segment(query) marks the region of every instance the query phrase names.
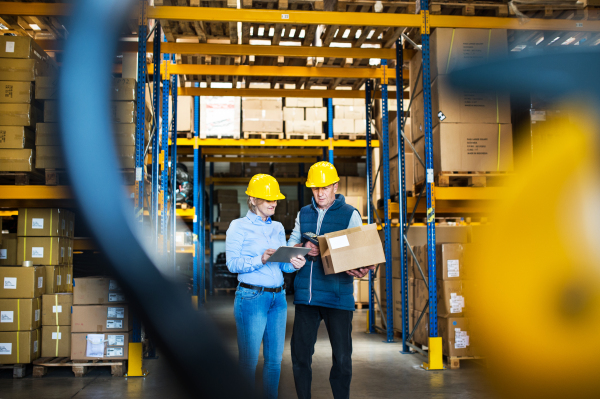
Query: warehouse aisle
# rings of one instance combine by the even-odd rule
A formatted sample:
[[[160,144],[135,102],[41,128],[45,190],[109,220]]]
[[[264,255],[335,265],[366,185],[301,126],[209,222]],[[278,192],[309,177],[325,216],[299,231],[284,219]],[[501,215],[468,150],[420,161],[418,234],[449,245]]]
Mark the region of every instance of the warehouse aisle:
[[[369,335],[364,333],[366,324],[366,311],[356,311],[352,328],[354,340],[352,398],[454,398],[490,398],[494,396],[486,389],[481,366],[467,364],[460,371],[427,372],[417,368],[423,358],[415,355],[407,356],[399,355],[400,345],[382,343],[383,335]],[[42,398],[46,399],[63,398],[113,399],[117,397],[136,398],[174,398],[183,397],[165,360],[162,356],[157,360],[146,361],[146,368],[151,372],[147,378],[112,378],[107,368],[97,368],[82,378],[76,379],[69,368],[51,370],[47,376],[41,379],[26,378],[21,380],[13,380],[10,370],[0,370],[0,399]],[[322,323],[313,361],[313,399],[332,398],[328,377],[331,364],[331,351],[325,328]],[[208,310],[223,333],[228,349],[237,357],[236,333],[232,305],[234,296],[218,296],[208,304]],[[287,332],[280,387],[280,399],[296,399],[291,363],[289,344],[294,312],[290,297],[288,297],[289,307]]]

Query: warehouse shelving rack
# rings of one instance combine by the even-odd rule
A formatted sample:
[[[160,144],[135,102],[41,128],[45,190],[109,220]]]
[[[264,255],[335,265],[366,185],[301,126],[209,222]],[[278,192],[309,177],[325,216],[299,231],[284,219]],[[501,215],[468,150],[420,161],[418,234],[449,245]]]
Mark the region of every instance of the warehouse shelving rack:
[[[402,352],[407,354],[410,350],[423,351],[409,343],[407,305],[407,253],[410,249],[406,236],[410,223],[407,219],[407,210],[415,206],[415,212],[427,215],[427,229],[429,281],[435,281],[435,212],[452,213],[486,213],[502,196],[502,190],[494,187],[481,188],[443,187],[434,188],[432,166],[431,117],[431,94],[429,80],[429,31],[436,27],[500,29],[532,31],[573,32],[577,34],[592,34],[591,38],[598,38],[600,21],[563,19],[555,20],[532,18],[526,21],[514,18],[438,15],[429,15],[427,1],[420,1],[420,14],[388,14],[286,10],[228,9],[205,7],[148,6],[143,0],[135,15],[139,17],[138,44],[126,43],[122,46],[138,53],[138,100],[137,104],[135,214],[142,221],[144,213],[144,168],[143,123],[146,74],[160,70],[164,72],[163,89],[171,85],[173,96],[173,110],[176,110],[176,94],[195,96],[195,105],[199,95],[271,96],[278,97],[367,98],[367,115],[371,116],[370,99],[381,96],[384,121],[387,115],[387,79],[396,79],[396,94],[407,95],[399,89],[402,84],[402,60],[412,55],[411,51],[403,50],[396,39],[396,49],[337,48],[306,46],[301,47],[197,44],[183,43],[160,43],[160,20],[274,24],[295,25],[317,25],[349,27],[363,26],[393,28],[421,28],[425,114],[426,203],[406,197],[402,100],[398,102],[399,179],[401,187],[400,203],[389,202],[389,168],[387,123],[383,123],[381,135],[384,175],[384,219],[387,289],[391,293],[391,215],[398,214],[403,241],[400,246],[402,298]],[[327,140],[199,140],[198,135],[199,127],[196,120],[195,139],[178,139],[171,142],[171,166],[167,165],[169,145],[165,141],[168,117],[163,108],[163,157],[160,161],[158,134],[153,136],[151,204],[147,211],[156,229],[156,238],[161,232],[165,246],[170,235],[174,253],[174,227],[169,234],[165,222],[158,232],[159,216],[163,221],[175,215],[193,217],[195,246],[194,257],[194,294],[199,295],[198,284],[203,284],[205,233],[203,207],[205,185],[225,184],[240,180],[203,176],[206,157],[220,151],[224,154],[235,147],[241,147],[239,157],[262,148],[281,147],[292,155],[299,155],[300,146],[331,153],[335,144],[338,152],[364,150],[370,172],[372,140],[349,142]],[[366,91],[278,89],[217,89],[193,87],[177,87],[177,74],[199,74],[254,76],[295,76],[301,79],[314,76],[339,78],[350,77],[366,79]],[[357,58],[382,58],[382,68],[269,67],[244,65],[232,66],[182,65],[160,62],[161,47],[165,54],[191,54],[246,55]],[[162,193],[166,192],[166,175],[174,178],[178,151],[184,154],[192,146],[194,155],[194,209],[183,211],[167,205],[165,197],[159,200],[159,167],[162,162]],[[0,197],[1,206],[14,207],[32,203],[58,204],[73,201],[68,187],[24,186],[20,187],[3,187]],[[64,3],[4,3],[0,4],[0,15],[66,16],[71,14],[72,5]],[[429,284],[430,337],[437,337],[436,286]],[[153,64],[146,66],[148,20],[155,20],[153,51],[155,55]],[[387,297],[387,342],[393,342],[392,294]],[[154,74],[153,98],[154,115],[158,119],[160,74]],[[372,203],[373,175],[368,172],[368,220],[372,223],[375,210]],[[374,327],[373,273],[370,273],[369,324],[372,332]],[[60,43],[46,40],[42,48],[59,51]],[[381,92],[373,93],[372,79],[381,79]],[[392,59],[396,56],[396,70],[388,69],[383,61]],[[83,239],[78,245],[88,248],[91,244]],[[429,368],[440,368],[430,360]],[[175,138],[176,126],[170,126]],[[169,82],[168,74],[173,74],[173,80]],[[167,104],[163,90],[163,105]],[[372,128],[368,122],[367,133]]]

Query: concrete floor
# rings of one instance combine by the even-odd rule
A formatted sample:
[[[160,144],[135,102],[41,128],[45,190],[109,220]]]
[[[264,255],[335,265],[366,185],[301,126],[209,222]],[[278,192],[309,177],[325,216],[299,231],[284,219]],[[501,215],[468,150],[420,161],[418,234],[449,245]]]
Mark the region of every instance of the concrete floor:
[[[420,369],[423,358],[417,355],[403,355],[399,353],[401,345],[383,343],[384,335],[366,335],[366,311],[355,311],[353,326],[353,365],[352,398],[489,398],[493,397],[485,381],[484,369],[473,362],[462,362],[460,370],[450,370],[431,372]],[[74,378],[70,368],[54,368],[42,379],[33,379],[30,374],[25,379],[12,380],[12,371],[0,369],[0,399],[41,398],[47,399],[62,398],[153,398],[178,398],[184,396],[170,372],[170,368],[163,356],[158,359],[145,361],[145,367],[151,372],[147,378],[112,378],[108,368],[97,368],[82,378]],[[313,359],[313,399],[332,398],[328,377],[331,364],[331,350],[325,328],[322,323]],[[221,329],[228,348],[237,357],[235,323],[233,317],[233,296],[219,296],[210,301],[207,308]],[[280,385],[280,399],[296,399],[289,346],[293,322],[294,310],[292,298],[288,297],[288,322]],[[257,373],[259,384],[262,373],[261,359]]]

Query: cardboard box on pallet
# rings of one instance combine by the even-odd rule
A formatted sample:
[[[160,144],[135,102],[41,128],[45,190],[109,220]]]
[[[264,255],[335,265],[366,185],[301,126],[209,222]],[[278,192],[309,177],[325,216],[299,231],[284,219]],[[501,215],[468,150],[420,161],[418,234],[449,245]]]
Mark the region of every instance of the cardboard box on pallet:
[[[35,124],[42,119],[42,112],[38,107],[32,104],[22,104],[2,103],[0,106],[0,126],[4,125],[9,126],[25,126],[35,128]]]
[[[284,107],[283,110],[283,119],[285,122],[298,121],[302,121],[306,120],[306,109],[304,108],[300,108]]]
[[[60,292],[62,285],[62,277],[60,273],[60,266],[43,266],[45,271],[46,287],[45,294],[52,294]]]
[[[58,97],[58,79],[55,77],[38,76],[35,81],[35,99],[42,100],[56,100]]]
[[[468,243],[468,238],[469,226],[436,226],[436,244],[449,243]],[[427,244],[427,233],[426,235],[427,226],[418,226],[412,225],[407,234],[408,241],[414,246],[423,246]]]
[[[465,292],[469,290],[470,281],[452,281],[436,280],[437,292],[438,317],[460,317],[464,316],[465,308],[467,302]],[[420,279],[415,279],[415,309],[422,311],[429,298],[428,290],[424,280]]]
[[[6,81],[27,81],[32,82],[42,75],[46,75],[48,67],[43,61],[31,59],[10,59],[0,58],[0,79]]]
[[[354,281],[354,298],[355,302],[360,303],[369,303],[369,297],[368,280],[355,278]]]
[[[273,110],[257,110],[251,109],[243,111],[243,121],[250,120],[261,120],[276,121],[280,121],[285,120],[283,116],[285,111],[285,107],[283,113],[281,109]]]
[[[105,277],[82,277],[73,279],[73,305],[87,305],[114,304],[126,302],[126,299],[121,290],[116,280]]]
[[[309,134],[318,134],[322,133],[322,123],[319,121],[306,121],[299,120],[295,121],[286,121],[285,126],[286,133]]]
[[[415,159],[413,153],[404,153],[405,161],[405,187],[407,192],[414,192],[414,184],[415,178],[414,173]],[[399,189],[400,185],[399,181],[398,162],[398,157],[390,158],[389,166],[390,164],[390,193],[393,195],[399,193]]]
[[[42,302],[40,298],[20,299],[0,299],[0,331],[29,331],[37,329],[41,326],[41,308]]]
[[[69,357],[71,353],[71,326],[67,325],[56,326],[44,325],[42,328],[42,346],[41,357]]]
[[[35,146],[56,146],[60,145],[59,132],[59,123],[36,123],[35,142]]]
[[[438,333],[442,340],[442,353],[446,356],[457,357],[461,356],[466,357],[480,355],[477,344],[471,340],[473,333],[473,319],[466,317],[447,317],[449,318],[438,317]],[[421,345],[427,345],[429,317],[424,315],[414,336],[415,342]],[[415,322],[422,313],[416,310],[414,312]]]
[[[229,137],[240,138],[240,119],[241,115],[240,108],[240,101],[238,97],[224,97],[202,96],[200,99],[200,137],[204,138],[209,137]],[[273,109],[267,107],[259,109]]]
[[[26,149],[33,148],[35,143],[35,132],[29,128],[24,126],[0,126],[0,149]]]
[[[73,304],[73,295],[70,293],[55,293],[57,294],[45,295],[42,296],[42,310],[41,325],[48,326],[71,326],[71,308]]]
[[[363,198],[357,209],[361,215],[366,215],[367,206],[366,201],[367,195],[367,191],[366,184],[367,186],[366,178],[349,176],[346,181],[346,197],[358,197]]]
[[[0,97],[0,103],[9,103],[30,104],[32,100],[33,96],[33,86],[31,82],[27,81],[0,81],[0,93],[3,93]]]
[[[47,59],[48,57],[44,50],[29,36],[0,36],[0,58],[34,59],[43,60]]]
[[[72,332],[123,332],[130,331],[132,327],[132,322],[129,316],[128,304],[113,304],[111,305],[72,305]],[[75,288],[78,288],[76,283]]]
[[[45,270],[41,267],[8,267],[0,267],[0,281],[2,284],[0,287],[0,298],[12,299],[29,298],[34,298],[39,297],[45,293]]]
[[[436,278],[442,280],[459,280],[469,278],[469,273],[465,268],[464,259],[464,244],[460,243],[445,243],[436,245]],[[428,265],[427,246],[418,246],[415,251],[424,273],[428,274],[427,263]],[[417,278],[422,279],[420,273],[415,273]]]
[[[306,108],[305,111],[305,120],[310,121],[315,121],[324,122],[328,121],[327,108],[321,107],[319,108]]]
[[[136,103],[133,101],[111,101],[111,107],[112,119],[114,123],[119,123],[136,124]]]
[[[293,98],[289,97],[291,98],[286,98],[286,107],[309,108],[314,108],[323,107],[323,100],[320,98]]]
[[[0,364],[28,364],[40,357],[41,345],[41,334],[40,329],[29,331],[24,331],[0,332]]]
[[[33,165],[34,151],[31,149],[0,149],[0,172],[29,172],[33,171]]]
[[[55,100],[48,100],[44,102],[43,118],[41,121],[48,123],[57,123],[59,118],[58,115],[58,102]]]
[[[335,118],[337,119],[333,119],[333,132],[336,134],[354,134],[355,132],[355,125],[354,120],[350,119],[339,119]]]
[[[273,133],[283,133],[283,121],[279,120],[260,120],[246,119],[244,118],[242,125],[242,130],[245,132]]]
[[[219,189],[214,191],[215,199],[214,197],[215,203],[237,203],[238,201],[238,190],[233,190]]]
[[[2,234],[2,241],[0,245],[0,266],[17,266],[17,234]]]
[[[71,359],[82,360],[124,360],[128,359],[128,345],[131,338],[131,332],[127,332],[118,334],[106,333],[71,333],[71,351],[70,355]]]
[[[114,78],[113,81],[112,88],[111,97],[113,101],[136,101],[137,96],[136,95],[137,88],[136,79],[130,78]]]
[[[63,220],[66,214],[66,210],[59,208],[19,208],[18,215],[17,235],[20,237],[24,236],[31,237],[50,237],[65,236],[63,225]]]
[[[60,265],[69,263],[68,256],[68,250],[67,239],[63,237],[18,237],[17,246],[17,264],[21,264],[25,261],[32,261],[34,265],[45,266]]]

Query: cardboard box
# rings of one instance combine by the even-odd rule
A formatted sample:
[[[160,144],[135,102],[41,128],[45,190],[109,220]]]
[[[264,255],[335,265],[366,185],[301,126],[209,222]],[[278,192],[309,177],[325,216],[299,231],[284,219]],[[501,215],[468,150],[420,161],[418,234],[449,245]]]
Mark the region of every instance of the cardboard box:
[[[296,121],[302,121],[306,120],[305,112],[305,108],[300,108],[284,107],[283,110],[283,119],[285,122]]]
[[[103,359],[108,360],[124,360],[128,359],[128,346],[130,339],[130,332],[116,334],[106,333],[102,334],[102,337],[98,336],[98,342],[102,341],[104,344],[104,349],[103,353],[96,353],[95,356],[87,356],[88,334],[92,340],[93,335],[86,333],[71,333],[71,349],[70,358],[76,360],[99,360]]]
[[[369,303],[369,284],[368,279],[360,279],[354,278],[354,296],[355,302],[362,303]]]
[[[135,146],[133,145],[131,146],[116,146],[117,157],[119,161],[120,168],[135,168]]]
[[[334,107],[337,106],[351,106],[355,105],[355,103],[354,99],[350,98],[333,98],[332,100],[332,104]]]
[[[414,153],[404,153],[405,161],[405,185],[406,191],[414,192],[414,187],[415,177],[414,172],[415,162]],[[399,162],[397,157],[390,159],[389,163],[390,167],[390,194],[394,195],[400,192],[399,188],[400,186],[398,167]]]
[[[241,116],[240,107],[240,101],[239,97],[226,97],[200,96],[200,137],[240,137],[240,120]],[[270,108],[258,108],[261,109],[272,109]]]
[[[35,146],[56,146],[60,145],[59,132],[59,123],[36,123],[35,142]]]
[[[41,334],[40,329],[30,331],[6,332],[0,332],[0,364],[28,364],[40,357],[41,345]]]
[[[116,280],[105,277],[82,277],[73,280],[73,305],[87,305],[114,304],[127,302]]]
[[[71,353],[71,328],[69,325],[65,326],[56,326],[44,325],[42,328],[42,348],[41,357],[69,357]]]
[[[360,197],[363,199],[361,208],[357,208],[362,215],[367,215],[367,205],[366,201],[367,195],[367,185],[366,178],[358,177],[348,176],[346,182],[346,197]]]
[[[376,224],[372,224],[330,233],[318,237],[325,274],[333,274],[362,267],[385,263],[385,257],[382,244],[378,234]]]
[[[124,304],[115,304],[111,305],[72,305],[72,332],[125,332],[131,330],[132,324],[129,314],[128,305]],[[77,282],[74,287],[77,288]]]
[[[336,117],[333,121],[333,129],[334,133],[339,134],[353,134],[355,131],[355,125],[354,120],[350,119],[338,119]]]
[[[290,215],[294,216],[294,219],[297,215],[297,214],[300,210],[299,201],[297,200],[288,200],[287,203],[287,210]]]
[[[137,86],[136,79],[130,78],[115,78],[113,80],[112,91],[111,96],[113,101],[136,101],[137,95],[136,97]],[[177,98],[179,102],[181,98],[185,98],[182,96]]]
[[[112,118],[113,122],[118,123],[136,124],[136,103],[133,101],[111,101],[111,110]]]
[[[0,149],[28,149],[34,147],[35,139],[35,133],[27,127],[21,126],[0,126]]]
[[[31,103],[33,96],[33,87],[31,82],[11,81],[0,81],[0,103],[14,103],[27,104]]]
[[[66,213],[66,210],[59,208],[19,208],[18,214],[17,235],[20,237],[24,236],[33,237],[45,237],[52,236],[54,237],[63,235],[63,223],[62,221]]]
[[[306,108],[323,107],[323,102],[322,98],[293,98],[289,97],[291,98],[286,98],[286,107],[302,107]]]
[[[34,153],[32,149],[0,149],[0,172],[31,172],[33,169],[33,161]]]
[[[42,100],[54,100],[58,99],[58,79],[55,77],[38,76],[35,80],[35,99]]]
[[[66,164],[60,146],[36,146],[36,158],[35,167],[38,169],[62,169],[66,168]]]
[[[237,203],[238,201],[238,191],[236,190],[216,189],[218,190],[214,190],[214,197],[215,203]]]
[[[414,146],[416,143],[420,138],[424,136],[424,103],[423,94],[421,93],[415,97],[412,105],[411,112],[411,138]],[[432,121],[434,117],[432,114]]]
[[[270,164],[266,163],[258,163],[250,162],[244,164],[244,175],[248,177],[251,177],[257,174],[270,174]]]
[[[58,102],[54,100],[47,100],[49,101],[44,101],[43,122],[52,123],[57,123],[59,118],[58,113]],[[114,114],[114,109],[113,112]]]
[[[281,110],[283,105],[283,103],[282,98],[262,98],[260,101],[260,109],[265,110]]]
[[[339,176],[358,176],[358,170],[357,163],[353,162],[341,162],[336,164],[336,166],[335,166]]]
[[[465,273],[464,262],[463,258],[464,250],[463,244],[457,243],[448,243],[444,244],[440,244],[436,245],[436,278],[443,280],[458,280],[468,278],[468,273]]]
[[[398,145],[397,122],[397,118],[393,118],[395,119],[389,124],[389,159],[395,158],[398,154]],[[411,127],[411,118],[405,118],[405,122],[404,133],[407,138],[412,142]],[[404,143],[405,145],[403,150],[407,153],[412,152],[412,149],[405,139]]]
[[[328,121],[327,108],[321,107],[319,108],[306,108],[305,115],[305,119],[308,121],[315,121],[324,122]]]
[[[0,287],[0,298],[13,299],[24,299],[40,297],[45,291],[45,277],[44,279],[45,270],[40,267],[18,267],[0,267],[0,281],[2,284]]]
[[[261,100],[253,98],[242,98],[242,109],[243,111],[248,110],[261,110],[262,108]]]
[[[364,210],[366,209],[365,198],[361,196],[345,196],[345,200],[346,204],[353,206],[361,215],[365,215]]]
[[[67,239],[63,237],[18,237],[17,248],[17,264],[21,264],[25,261],[32,261],[34,265],[48,266],[66,264],[68,263],[68,248],[66,244]]]
[[[319,121],[290,121],[286,123],[286,133],[311,134],[318,134],[322,133],[322,123]]]
[[[236,202],[237,203],[219,203],[218,206],[219,212],[235,212],[240,213],[241,208],[240,204]]]
[[[469,226],[435,226],[435,239],[437,244],[454,243],[459,243],[464,244],[468,242]],[[416,247],[427,245],[427,226],[410,226],[406,237],[410,243]]]
[[[135,146],[136,128],[135,124],[124,124],[120,123],[118,124],[114,124],[114,131],[116,143],[119,146]]]
[[[34,128],[36,123],[41,120],[42,112],[35,106],[31,104],[12,104],[4,103],[0,105],[0,125],[15,126],[25,126]]]
[[[73,292],[73,265],[69,265],[66,269],[66,277],[65,281],[66,283],[65,290],[68,294]]]
[[[41,60],[45,59],[48,57],[44,50],[29,36],[0,36],[0,58],[36,59]]]
[[[265,120],[280,121],[284,120],[283,116],[283,112],[280,108],[276,110],[244,110],[243,115],[243,120]]]
[[[353,105],[351,106],[334,106],[334,119],[345,119],[362,120],[366,119],[366,109],[364,106],[360,107],[357,107]]]
[[[366,134],[366,119],[355,119],[354,122],[355,126],[354,130],[356,135],[357,134]]]
[[[6,81],[35,81],[37,76],[38,77],[46,74],[47,66],[41,60],[27,59],[12,59],[0,58],[0,79]]]
[[[345,176],[340,176],[339,175],[340,179],[338,183],[338,189],[336,193],[339,194],[346,196],[347,194],[347,177]],[[336,169],[338,169],[337,166]]]
[[[62,285],[62,277],[60,273],[60,269],[59,266],[43,266],[45,271],[45,275],[46,287],[45,294],[52,294],[60,292],[60,288]]]
[[[0,299],[0,331],[30,331],[39,328],[41,325],[41,299],[39,298],[23,299]]]
[[[472,339],[474,328],[473,329],[474,319],[467,317],[455,317],[441,318],[438,318],[438,332],[442,339],[442,351],[444,355],[453,357],[464,356],[481,356],[481,353],[478,349],[477,341]]]
[[[67,293],[60,293],[62,294],[42,295],[42,325],[47,326],[71,326],[71,306],[73,306],[73,294]]]
[[[244,119],[242,123],[242,130],[245,132],[250,132],[273,133],[283,133],[283,121],[279,120],[252,120]]]
[[[0,266],[17,266],[17,235],[13,233],[14,234],[2,234],[2,241],[0,244]]]

